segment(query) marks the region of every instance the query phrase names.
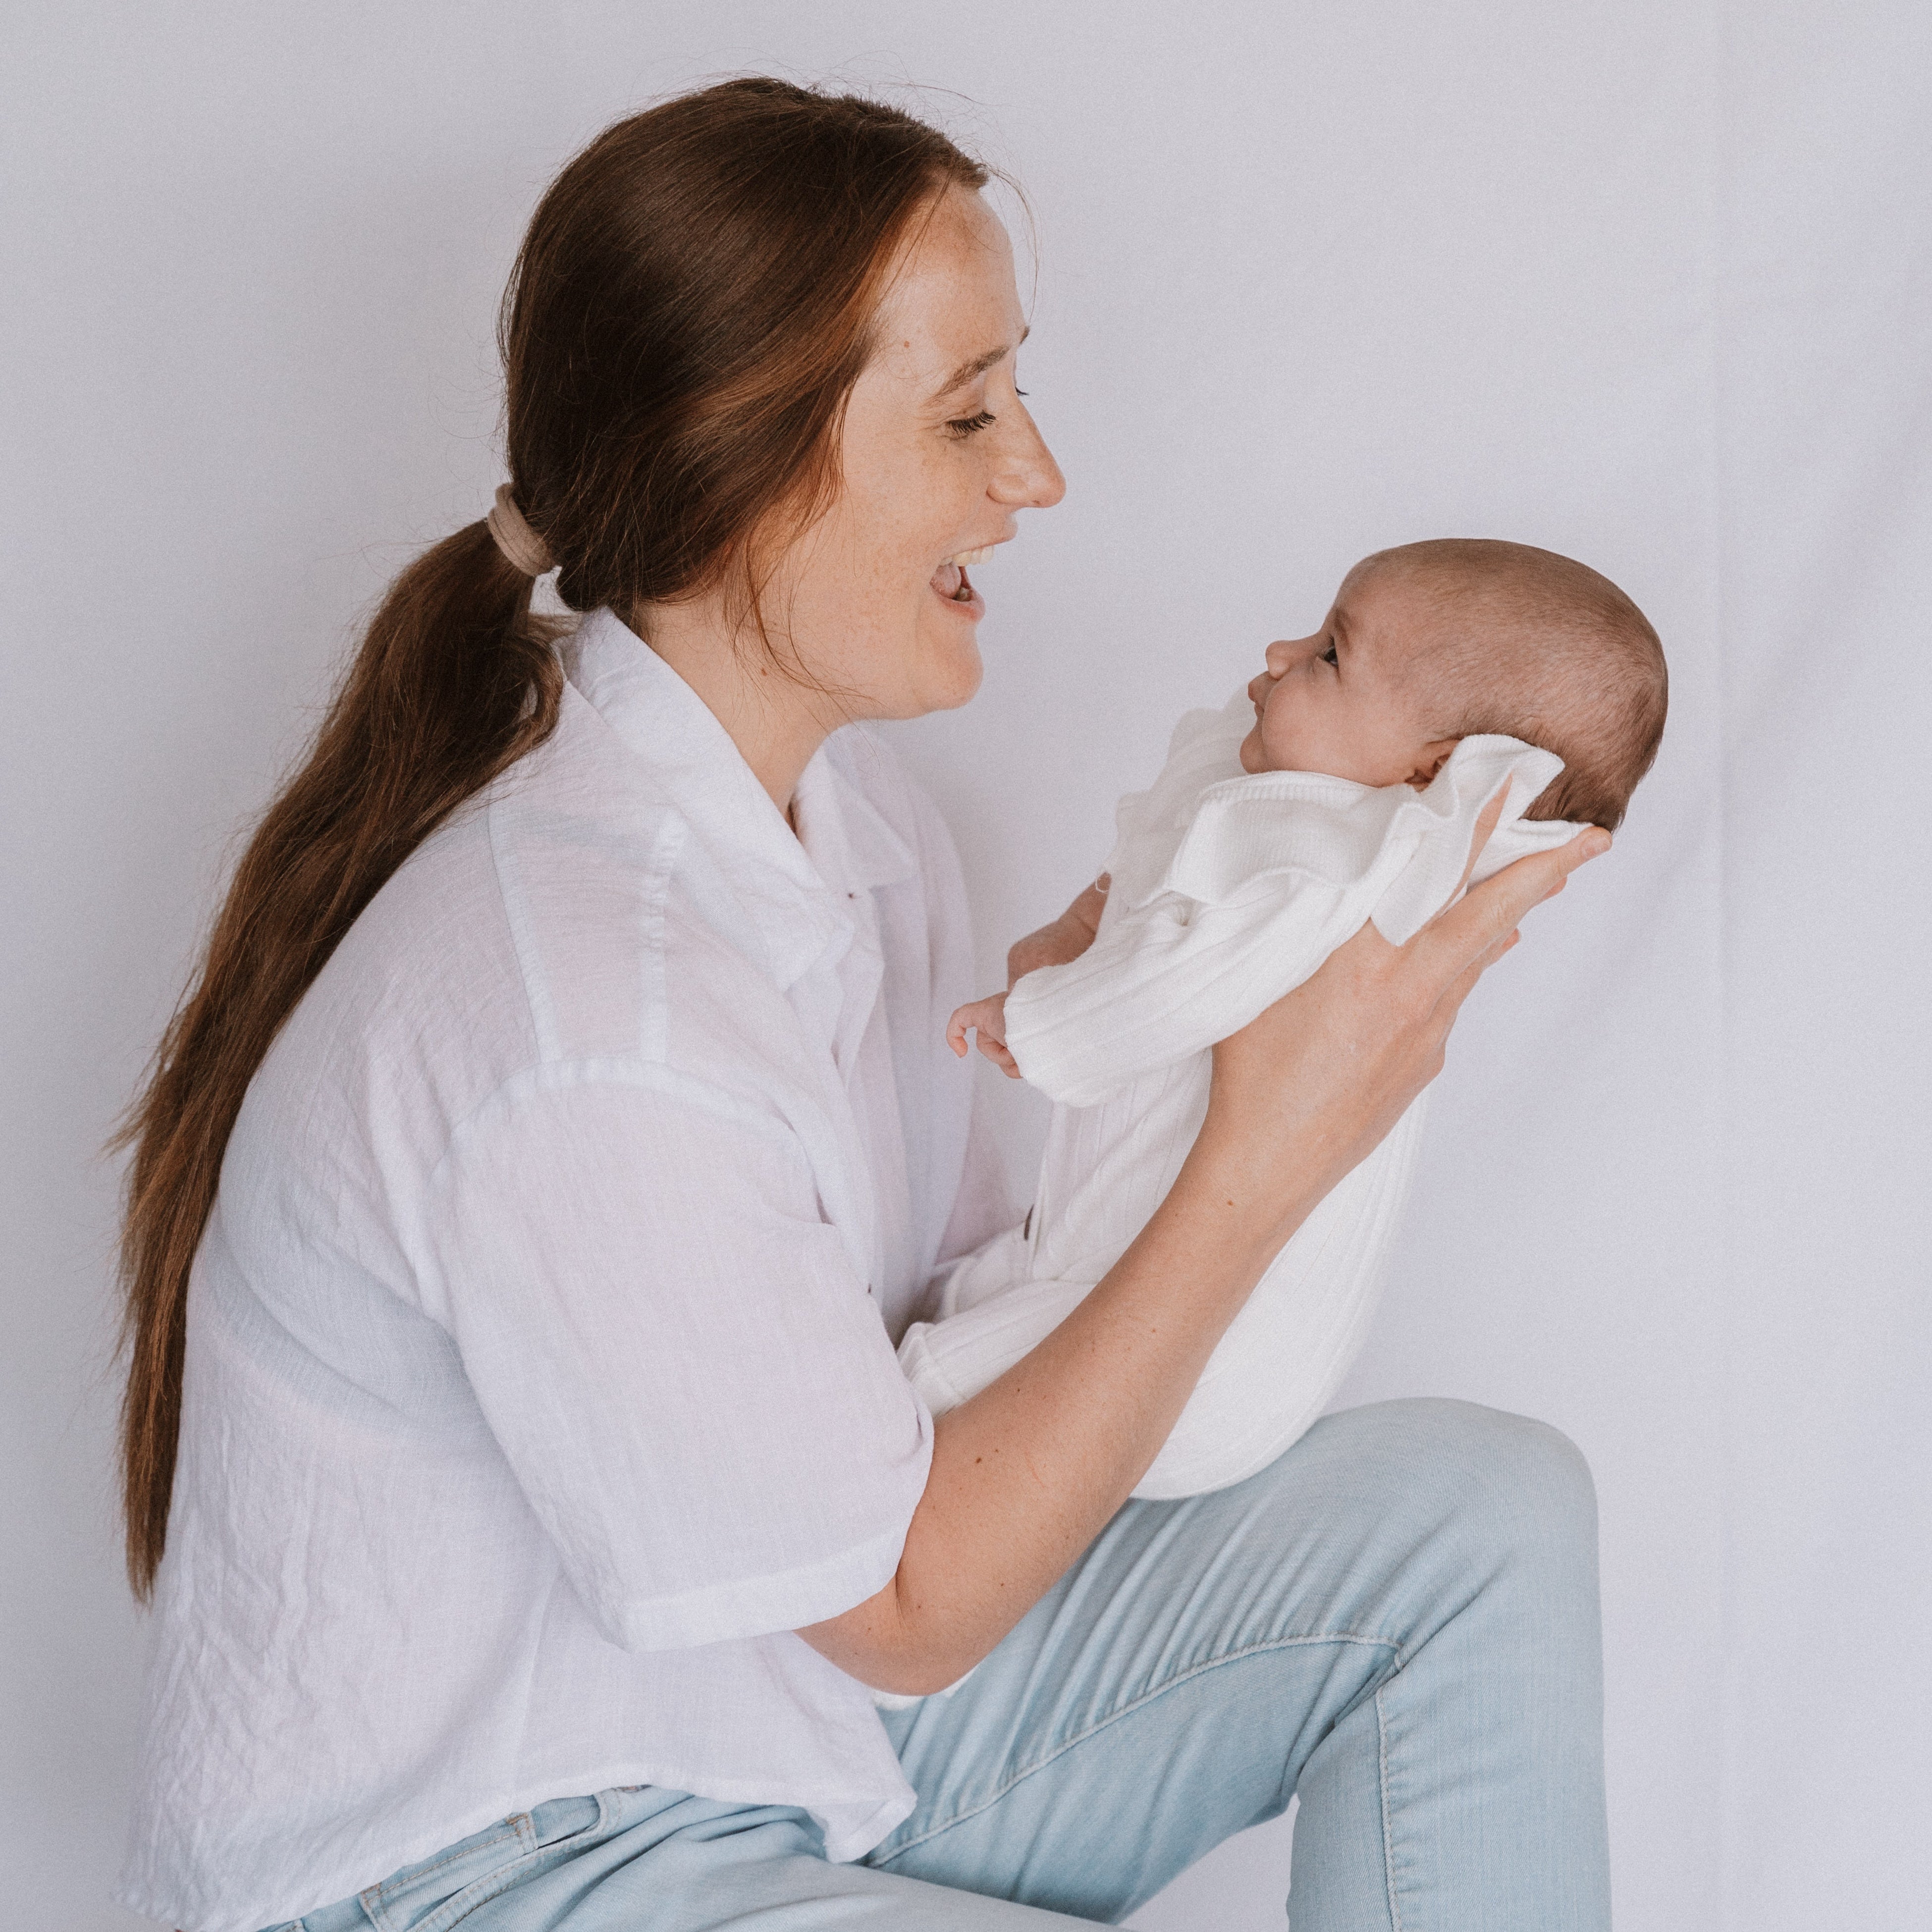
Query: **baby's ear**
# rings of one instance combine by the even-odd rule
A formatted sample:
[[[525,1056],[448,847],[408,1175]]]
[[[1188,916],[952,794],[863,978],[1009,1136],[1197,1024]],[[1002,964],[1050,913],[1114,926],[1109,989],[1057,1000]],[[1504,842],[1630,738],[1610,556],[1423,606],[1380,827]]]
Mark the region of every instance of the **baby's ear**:
[[[1436,778],[1460,742],[1459,739],[1447,739],[1434,741],[1422,748],[1414,768],[1405,782],[1417,790],[1424,790]]]

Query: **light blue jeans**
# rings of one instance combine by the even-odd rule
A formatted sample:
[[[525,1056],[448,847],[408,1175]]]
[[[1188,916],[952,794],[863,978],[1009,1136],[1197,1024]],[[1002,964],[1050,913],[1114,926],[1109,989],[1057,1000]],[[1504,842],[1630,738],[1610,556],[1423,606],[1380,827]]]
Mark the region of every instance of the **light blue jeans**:
[[[559,1797],[295,1924],[311,1932],[678,1932],[755,1926],[760,1932],[1019,1928],[1121,1919],[1224,1838],[1281,1813],[1298,1791],[1291,1912],[1294,1932],[1599,1932],[1610,1923],[1600,1738],[1600,1666],[1594,1495],[1586,1464],[1567,1440],[1542,1424],[1470,1405],[1436,1400],[1389,1402],[1326,1418],[1270,1467],[1234,1488],[1177,1502],[1132,1502],[958,1691],[884,1717],[920,1803],[861,1864],[829,1864],[811,1820],[790,1808],[731,1805],[651,1786]]]

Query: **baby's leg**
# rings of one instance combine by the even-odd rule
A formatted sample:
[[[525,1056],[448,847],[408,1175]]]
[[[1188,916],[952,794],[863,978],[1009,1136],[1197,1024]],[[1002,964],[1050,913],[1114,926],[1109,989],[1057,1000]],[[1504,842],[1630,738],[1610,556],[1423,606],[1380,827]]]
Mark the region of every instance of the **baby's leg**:
[[[1366,1339],[1410,1180],[1424,1104],[1418,1100],[1382,1145],[1328,1197],[1278,1256],[1220,1343],[1164,1447],[1132,1494],[1144,1499],[1170,1499],[1224,1488],[1258,1472],[1298,1439],[1322,1412]],[[1006,1237],[1013,1278],[1000,1285],[977,1284],[970,1304],[934,1323],[914,1324],[900,1345],[899,1359],[909,1380],[935,1415],[960,1405],[1024,1358],[1092,1289],[1090,1280],[1025,1279],[1026,1244]]]
[[[1090,1284],[1020,1280],[938,1323],[917,1323],[908,1330],[898,1350],[900,1364],[909,1381],[934,1416],[958,1406],[1021,1360],[1063,1321],[1089,1291]]]
[[[1222,1489],[1256,1474],[1288,1449],[1320,1417],[1360,1352],[1372,1320],[1412,1174],[1425,1102],[1418,1099],[1379,1148],[1329,1195],[1276,1258],[1216,1348],[1166,1443],[1132,1494],[1143,1499],[1172,1499]]]
[[[990,1243],[949,1276],[939,1300],[939,1318],[908,1330],[898,1350],[902,1367],[935,1414],[959,1405],[1022,1360],[1069,1314],[1130,1244],[1163,1197],[1192,1145],[1205,1112],[1210,1079],[1210,1056],[1205,1054],[1139,1078],[1097,1106],[1054,1108],[1026,1227]]]

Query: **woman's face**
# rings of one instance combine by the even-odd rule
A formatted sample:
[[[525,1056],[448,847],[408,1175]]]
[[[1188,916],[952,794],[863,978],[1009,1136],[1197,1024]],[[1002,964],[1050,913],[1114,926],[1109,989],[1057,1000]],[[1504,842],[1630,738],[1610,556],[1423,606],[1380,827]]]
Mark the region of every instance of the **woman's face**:
[[[842,490],[830,509],[780,562],[769,602],[773,632],[784,633],[812,681],[836,697],[846,716],[904,718],[964,704],[981,680],[976,628],[986,605],[968,574],[978,554],[1016,535],[1017,510],[1055,504],[1065,492],[1063,477],[1015,388],[1016,357],[1024,329],[1006,230],[979,196],[954,188],[941,196],[894,276],[875,322],[876,350],[849,398],[842,448]]]

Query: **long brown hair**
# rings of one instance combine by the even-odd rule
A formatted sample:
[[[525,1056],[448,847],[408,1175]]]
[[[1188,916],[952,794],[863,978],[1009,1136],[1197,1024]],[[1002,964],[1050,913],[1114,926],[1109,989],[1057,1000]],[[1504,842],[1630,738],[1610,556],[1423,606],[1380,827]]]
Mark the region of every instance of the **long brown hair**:
[[[634,608],[737,586],[755,614],[762,554],[818,510],[834,486],[843,406],[870,350],[869,328],[886,274],[917,212],[945,187],[982,188],[988,175],[939,132],[890,106],[748,78],[675,99],[610,127],[566,167],[537,208],[506,296],[499,329],[507,382],[507,459],[515,501],[557,562],[559,595],[572,610]],[[439,823],[554,729],[562,690],[553,626],[531,611],[532,580],[506,561],[481,520],[432,547],[401,573],[380,604],[305,760],[268,809],[239,862],[200,967],[115,1144],[133,1146],[121,1251],[130,1370],[122,1423],[128,1570],[137,1596],[148,1595],[165,1545],[178,1432],[189,1276],[245,1089],[283,1024],[374,893]]]

